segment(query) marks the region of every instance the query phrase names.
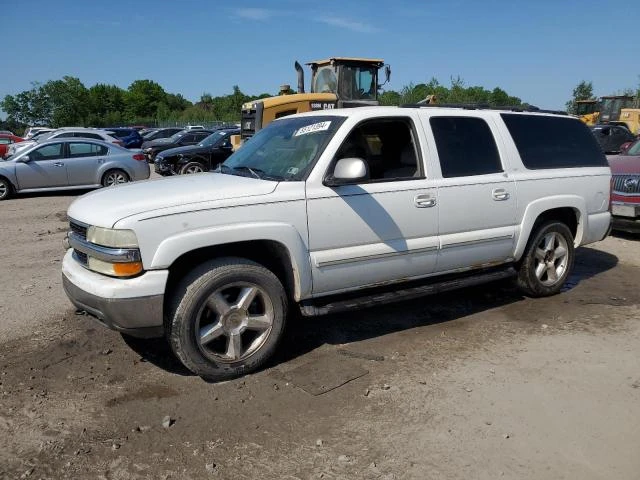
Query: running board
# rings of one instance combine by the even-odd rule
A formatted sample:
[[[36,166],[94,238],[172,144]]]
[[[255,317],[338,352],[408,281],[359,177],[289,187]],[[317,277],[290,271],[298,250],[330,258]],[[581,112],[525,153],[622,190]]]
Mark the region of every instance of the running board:
[[[370,307],[377,305],[403,301],[466,287],[474,286],[515,276],[517,272],[510,266],[505,268],[496,269],[455,277],[447,276],[448,279],[406,288],[400,288],[396,290],[388,290],[389,286],[382,292],[379,288],[374,292],[354,297],[352,293],[348,298],[336,299],[336,297],[302,301],[299,306],[303,316],[315,316],[331,314],[345,311]]]

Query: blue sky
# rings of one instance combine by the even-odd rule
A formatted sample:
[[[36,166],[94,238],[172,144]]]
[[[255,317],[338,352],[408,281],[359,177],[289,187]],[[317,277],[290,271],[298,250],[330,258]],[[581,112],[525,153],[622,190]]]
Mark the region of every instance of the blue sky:
[[[183,0],[179,2],[117,0],[103,1],[33,0],[27,3],[3,1],[2,18],[4,66],[0,84],[0,98],[29,88],[32,81],[44,82],[67,75],[79,77],[87,87],[97,83],[112,83],[125,88],[134,80],[149,78],[161,84],[167,92],[180,93],[194,102],[204,91],[216,95],[228,94],[236,83],[246,94],[275,93],[283,82],[296,86],[294,59],[301,62],[332,56],[360,56],[382,58],[393,68],[390,89],[399,90],[408,83],[427,82],[432,76],[448,86],[450,77],[459,75],[467,85],[478,85],[491,89],[497,86],[541,108],[563,108],[577,82],[583,79],[592,81],[597,96],[637,87],[640,82],[638,65],[640,2],[628,1],[616,8],[607,1],[520,1],[516,0],[350,1],[327,0],[312,2],[286,0],[233,2]],[[603,42],[603,36],[616,40]]]

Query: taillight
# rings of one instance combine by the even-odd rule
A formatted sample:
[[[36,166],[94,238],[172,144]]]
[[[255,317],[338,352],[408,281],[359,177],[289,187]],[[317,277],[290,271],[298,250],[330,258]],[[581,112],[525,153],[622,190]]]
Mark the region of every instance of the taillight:
[[[134,154],[132,158],[135,160],[140,161],[144,161],[145,159],[145,158],[144,154],[140,154],[142,153],[138,154]]]

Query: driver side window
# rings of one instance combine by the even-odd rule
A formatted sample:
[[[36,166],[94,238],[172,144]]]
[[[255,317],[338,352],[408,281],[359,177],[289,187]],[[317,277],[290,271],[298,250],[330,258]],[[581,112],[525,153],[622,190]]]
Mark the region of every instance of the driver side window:
[[[334,163],[343,158],[361,158],[366,164],[369,176],[363,183],[404,180],[412,180],[418,178],[424,178],[420,165],[418,151],[416,147],[415,135],[410,119],[397,118],[367,121],[357,126],[347,137],[337,152]]]
[[[29,156],[32,160],[37,161],[51,160],[60,159],[64,157],[63,150],[63,143],[57,143],[43,146],[30,152]]]

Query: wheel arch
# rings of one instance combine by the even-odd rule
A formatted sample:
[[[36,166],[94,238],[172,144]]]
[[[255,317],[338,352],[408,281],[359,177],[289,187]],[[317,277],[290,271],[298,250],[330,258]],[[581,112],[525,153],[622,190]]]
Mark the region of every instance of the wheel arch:
[[[568,226],[573,236],[575,247],[581,245],[584,237],[584,233],[587,226],[588,216],[586,213],[586,205],[583,198],[576,196],[563,196],[561,197],[545,198],[531,203],[527,206],[521,223],[519,227],[519,233],[514,256],[517,261],[522,257],[528,242],[531,236],[539,225],[547,221],[554,220],[560,221]]]
[[[166,239],[160,244],[150,264],[151,269],[166,268],[170,271],[167,292],[187,272],[203,261],[228,256],[250,259],[268,268],[279,278],[291,300],[298,301],[311,293],[311,270],[306,246],[295,228],[289,225],[269,224],[258,226],[240,225],[189,232]]]

